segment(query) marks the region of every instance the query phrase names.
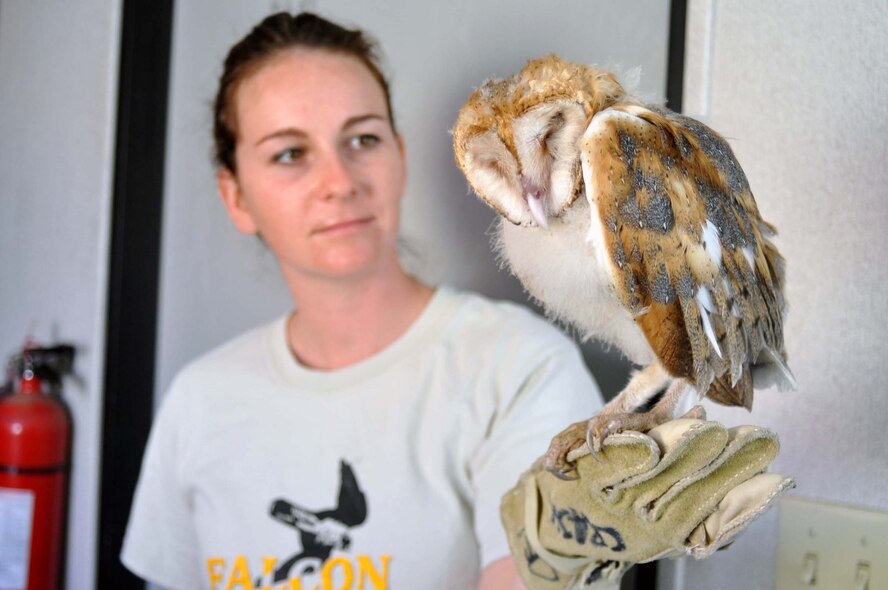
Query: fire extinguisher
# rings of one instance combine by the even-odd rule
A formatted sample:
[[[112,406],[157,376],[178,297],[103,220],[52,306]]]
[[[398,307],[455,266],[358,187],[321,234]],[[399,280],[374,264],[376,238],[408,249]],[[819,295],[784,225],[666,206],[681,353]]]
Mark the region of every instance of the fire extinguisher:
[[[0,400],[0,524],[0,589],[29,590],[59,590],[61,579],[63,540],[67,510],[67,484],[69,469],[71,426],[70,414],[60,395],[62,375],[71,371],[74,353],[73,346],[62,345],[48,348],[28,347],[11,359],[9,365],[10,379]]]

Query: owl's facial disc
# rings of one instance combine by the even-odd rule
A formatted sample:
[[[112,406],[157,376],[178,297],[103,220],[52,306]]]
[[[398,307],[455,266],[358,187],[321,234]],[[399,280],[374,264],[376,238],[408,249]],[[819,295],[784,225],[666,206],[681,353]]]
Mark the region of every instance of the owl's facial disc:
[[[579,163],[579,141],[586,126],[586,116],[582,105],[572,100],[560,99],[541,104],[531,109],[516,119],[513,128],[514,145],[521,172],[520,182],[529,217],[539,226],[548,228],[548,218],[560,216],[575,200],[581,180],[581,169]]]

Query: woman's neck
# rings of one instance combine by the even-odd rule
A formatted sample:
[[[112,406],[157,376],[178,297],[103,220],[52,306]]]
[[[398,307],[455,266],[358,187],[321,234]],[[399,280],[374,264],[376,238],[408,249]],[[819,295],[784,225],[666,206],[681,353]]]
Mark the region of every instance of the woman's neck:
[[[362,279],[337,281],[322,278],[288,282],[298,308],[288,320],[287,331],[290,350],[301,363],[314,369],[331,370],[343,368],[367,359],[390,345],[410,328],[425,308],[433,292],[431,288],[408,275],[399,266],[385,277],[377,274]]]

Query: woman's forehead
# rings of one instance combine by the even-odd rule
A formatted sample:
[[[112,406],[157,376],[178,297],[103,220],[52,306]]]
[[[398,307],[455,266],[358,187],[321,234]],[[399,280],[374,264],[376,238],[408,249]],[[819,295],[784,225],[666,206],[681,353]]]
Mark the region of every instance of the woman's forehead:
[[[372,114],[388,119],[384,91],[369,69],[358,59],[345,54],[315,49],[299,49],[284,51],[270,59],[242,81],[235,94],[239,132],[243,136],[272,131],[268,126],[293,125],[298,124],[309,127],[343,124],[354,117]]]

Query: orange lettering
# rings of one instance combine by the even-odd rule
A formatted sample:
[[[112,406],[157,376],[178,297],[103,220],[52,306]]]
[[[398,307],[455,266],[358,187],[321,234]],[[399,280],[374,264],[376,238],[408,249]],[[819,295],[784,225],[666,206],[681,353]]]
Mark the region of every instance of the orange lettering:
[[[209,558],[207,561],[207,567],[209,575],[209,581],[211,590],[217,590],[216,584],[222,582],[224,578],[225,561],[224,558]]]
[[[245,555],[236,556],[228,582],[226,586],[226,590],[232,590],[237,586],[241,586],[245,590],[256,590],[252,582]]]
[[[273,573],[276,564],[278,560],[276,557],[262,557],[263,571],[263,575],[268,575]]]
[[[301,583],[301,579],[297,577],[293,577],[295,578],[290,578],[289,583],[290,590],[305,590]],[[317,586],[315,586],[310,590],[319,590]]]
[[[369,579],[374,590],[388,590],[388,566],[391,559],[391,555],[383,555],[380,557],[382,564],[382,572],[380,573],[375,567],[370,557],[365,555],[358,555],[357,558],[359,574],[359,581],[358,590],[365,590],[364,579]]]
[[[321,574],[323,586],[323,590],[350,590],[354,579],[354,570],[349,560],[344,557],[336,557],[325,561]],[[333,589],[333,570],[338,566],[342,566],[344,581],[343,585],[337,589]]]

